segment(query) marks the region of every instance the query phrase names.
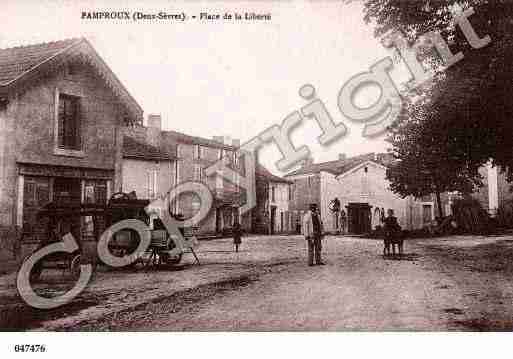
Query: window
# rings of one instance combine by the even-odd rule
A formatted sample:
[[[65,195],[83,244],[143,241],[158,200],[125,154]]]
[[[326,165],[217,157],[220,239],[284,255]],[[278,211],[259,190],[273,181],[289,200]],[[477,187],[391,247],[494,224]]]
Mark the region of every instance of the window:
[[[228,150],[225,150],[224,152],[224,156],[228,158],[230,162],[233,162],[233,152]]]
[[[149,199],[153,199],[157,197],[158,187],[157,179],[158,175],[158,171],[156,170],[150,170],[147,175],[148,177],[148,197]]]
[[[291,201],[292,201],[293,197],[294,187],[294,185],[289,185],[288,190],[288,200]]]
[[[433,218],[432,219],[433,208],[431,204],[423,204],[422,209],[422,221],[424,225],[429,223],[431,222]]]
[[[275,186],[271,186],[271,198],[272,202],[275,202],[275,188],[276,190]]]
[[[199,145],[195,145],[195,156],[194,154],[195,159],[201,159],[203,156],[203,147]]]
[[[223,159],[224,151],[223,149],[219,149],[219,160],[222,160]]]
[[[194,180],[200,182],[205,182],[206,178],[206,169],[201,167],[201,165],[197,164],[194,167]]]
[[[84,203],[90,203],[105,204],[107,201],[107,184],[105,180],[86,180],[84,186],[83,192]]]
[[[77,97],[61,94],[59,94],[58,113],[58,147],[63,149],[80,150],[81,145],[80,136],[81,138],[80,127],[80,99]]]
[[[312,185],[312,178],[310,175],[307,179],[307,183],[308,187],[311,187]]]

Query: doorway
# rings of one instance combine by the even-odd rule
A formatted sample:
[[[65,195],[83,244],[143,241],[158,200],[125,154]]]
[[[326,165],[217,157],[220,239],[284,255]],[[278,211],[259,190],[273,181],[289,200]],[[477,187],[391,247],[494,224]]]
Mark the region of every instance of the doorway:
[[[275,234],[276,215],[276,206],[271,206],[271,212],[270,229],[270,233],[271,235]]]
[[[352,234],[362,234],[371,232],[371,206],[367,203],[349,203],[347,207],[348,217],[348,232]]]

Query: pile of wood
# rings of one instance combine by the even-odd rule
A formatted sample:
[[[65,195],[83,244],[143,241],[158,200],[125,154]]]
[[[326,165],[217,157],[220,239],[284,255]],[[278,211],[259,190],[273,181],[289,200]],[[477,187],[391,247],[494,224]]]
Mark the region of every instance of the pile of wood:
[[[490,233],[491,228],[491,224],[489,216],[486,210],[483,209],[481,205],[476,199],[470,198],[456,199],[453,204],[453,217],[458,226],[459,233],[484,234]]]

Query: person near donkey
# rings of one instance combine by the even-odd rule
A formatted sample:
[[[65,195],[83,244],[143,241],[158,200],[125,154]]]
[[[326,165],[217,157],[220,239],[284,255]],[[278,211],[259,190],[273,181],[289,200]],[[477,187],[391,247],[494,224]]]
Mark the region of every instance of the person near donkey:
[[[395,246],[397,243],[399,255],[403,255],[403,240],[401,236],[401,228],[397,221],[397,217],[395,217],[393,209],[388,209],[387,214],[383,221],[384,223],[383,229],[384,233],[384,255],[390,255],[390,246],[392,246],[392,253],[395,257]]]
[[[321,259],[321,255],[322,245],[321,241],[322,239],[322,224],[317,208],[317,204],[311,204],[308,212],[304,215],[302,223],[302,233],[305,238],[307,242],[308,248],[308,265],[313,267],[314,263],[314,257],[316,265],[324,265]]]

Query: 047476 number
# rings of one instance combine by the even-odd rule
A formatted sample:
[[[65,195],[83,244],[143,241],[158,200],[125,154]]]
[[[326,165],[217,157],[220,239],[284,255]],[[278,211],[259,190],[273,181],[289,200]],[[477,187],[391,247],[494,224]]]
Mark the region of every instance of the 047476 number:
[[[34,352],[32,353],[39,352],[46,352],[46,346],[43,344],[29,345],[31,344],[19,344],[14,346],[14,351],[18,353],[19,352]]]

